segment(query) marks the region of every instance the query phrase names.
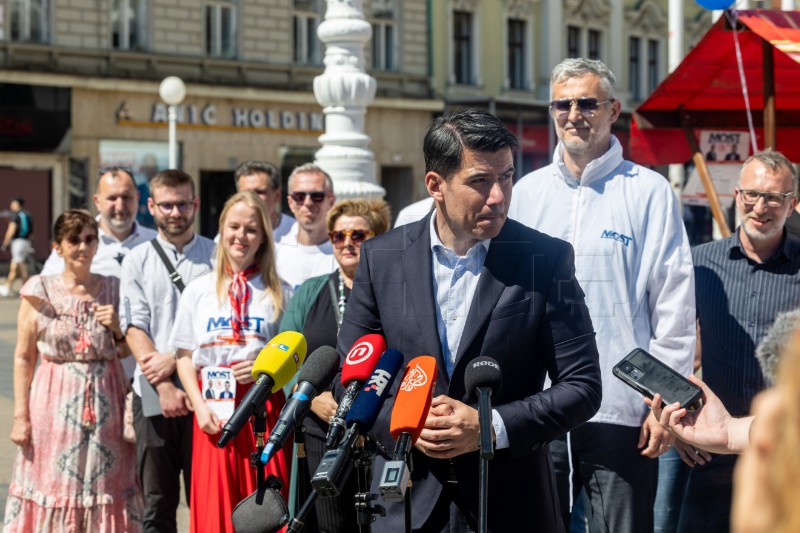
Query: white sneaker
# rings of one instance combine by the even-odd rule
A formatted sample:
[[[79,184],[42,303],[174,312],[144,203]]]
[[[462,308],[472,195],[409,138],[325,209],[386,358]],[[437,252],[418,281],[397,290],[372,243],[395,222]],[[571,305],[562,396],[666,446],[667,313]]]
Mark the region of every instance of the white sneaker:
[[[0,297],[8,297],[10,293],[10,292],[7,286],[3,285],[1,286],[0,287]]]

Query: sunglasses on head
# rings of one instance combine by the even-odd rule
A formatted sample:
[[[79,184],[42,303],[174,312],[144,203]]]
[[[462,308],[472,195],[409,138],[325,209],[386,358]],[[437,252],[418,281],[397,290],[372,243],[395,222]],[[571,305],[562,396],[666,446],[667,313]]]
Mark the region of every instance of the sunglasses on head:
[[[95,243],[99,238],[95,235],[90,234],[90,235],[85,236],[82,240],[80,236],[74,235],[67,237],[66,236],[66,240],[71,246],[78,247],[81,243],[85,243],[88,247]]]
[[[550,102],[550,108],[553,113],[559,116],[567,115],[571,110],[573,105],[577,105],[578,111],[582,114],[593,114],[599,107],[599,105],[612,101],[614,99],[609,99],[601,101],[593,97],[582,97],[578,98],[554,100]]]
[[[350,237],[352,241],[355,245],[359,246],[366,240],[374,236],[376,234],[371,230],[342,230],[340,231],[331,231],[329,234],[329,238],[334,245],[344,244],[347,237]]]
[[[192,202],[180,202],[176,203],[168,202],[162,202],[156,204],[164,215],[169,215],[173,210],[173,208],[177,208],[180,213],[184,214],[188,212],[192,206]]]
[[[311,200],[315,203],[321,203],[325,199],[326,195],[326,191],[313,191],[311,192],[297,191],[289,194],[293,201],[297,203],[304,203],[306,196],[310,196]]]

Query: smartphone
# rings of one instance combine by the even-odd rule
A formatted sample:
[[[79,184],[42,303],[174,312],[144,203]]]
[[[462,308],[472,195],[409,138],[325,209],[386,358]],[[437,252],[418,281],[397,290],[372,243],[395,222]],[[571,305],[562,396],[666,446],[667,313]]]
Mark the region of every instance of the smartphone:
[[[702,390],[687,379],[643,349],[636,348],[613,367],[613,374],[625,383],[643,395],[652,399],[656,393],[660,393],[663,399],[663,405],[679,402],[681,406],[690,409],[699,407],[702,396]]]

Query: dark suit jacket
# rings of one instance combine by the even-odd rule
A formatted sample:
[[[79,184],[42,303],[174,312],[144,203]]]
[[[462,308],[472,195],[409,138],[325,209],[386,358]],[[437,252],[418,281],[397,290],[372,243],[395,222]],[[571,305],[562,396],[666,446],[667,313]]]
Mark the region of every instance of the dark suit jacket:
[[[211,388],[207,388],[205,392],[205,398],[210,399],[214,399],[214,394],[212,389]]]
[[[397,229],[362,244],[361,259],[340,332],[338,349],[342,358],[359,337],[368,333],[383,333],[389,347],[402,351],[406,362],[419,355],[436,356],[439,366],[435,395],[443,394],[476,407],[476,401],[465,392],[464,373],[468,362],[481,355],[496,358],[503,373],[503,387],[491,400],[507,428],[510,447],[496,452],[489,474],[489,528],[494,531],[540,531],[550,533],[562,530],[553,470],[546,443],[589,419],[600,408],[601,380],[593,329],[580,287],[574,276],[574,258],[571,245],[509,220],[491,243],[465,326],[452,378],[447,378],[437,326],[432,276],[430,217]],[[465,500],[474,517],[478,516],[479,453],[464,454],[451,460],[432,460],[415,450],[413,460],[412,514],[414,528],[421,527],[430,514],[452,467]],[[392,391],[371,434],[383,449],[392,451],[395,446],[389,428],[393,399],[401,380],[395,379]],[[403,531],[403,505],[384,502],[388,517],[377,521],[378,530]],[[375,493],[385,459],[377,456],[372,488]],[[551,377],[554,386],[542,392],[546,373]],[[340,379],[334,393],[341,397]]]

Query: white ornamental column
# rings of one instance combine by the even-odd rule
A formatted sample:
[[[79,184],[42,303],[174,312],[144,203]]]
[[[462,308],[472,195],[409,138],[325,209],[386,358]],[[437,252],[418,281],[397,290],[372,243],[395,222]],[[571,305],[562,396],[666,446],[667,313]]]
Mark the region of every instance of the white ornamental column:
[[[317,35],[326,46],[324,61],[325,68],[324,73],[314,79],[314,93],[325,114],[325,133],[318,138],[323,147],[315,153],[316,163],[332,176],[337,199],[354,198],[382,198],[386,191],[375,183],[375,164],[373,152],[368,149],[371,138],[364,133],[364,120],[367,105],[373,101],[376,89],[376,80],[364,72],[364,46],[371,37],[371,25],[364,19],[361,0],[327,0],[325,19],[318,27]]]

